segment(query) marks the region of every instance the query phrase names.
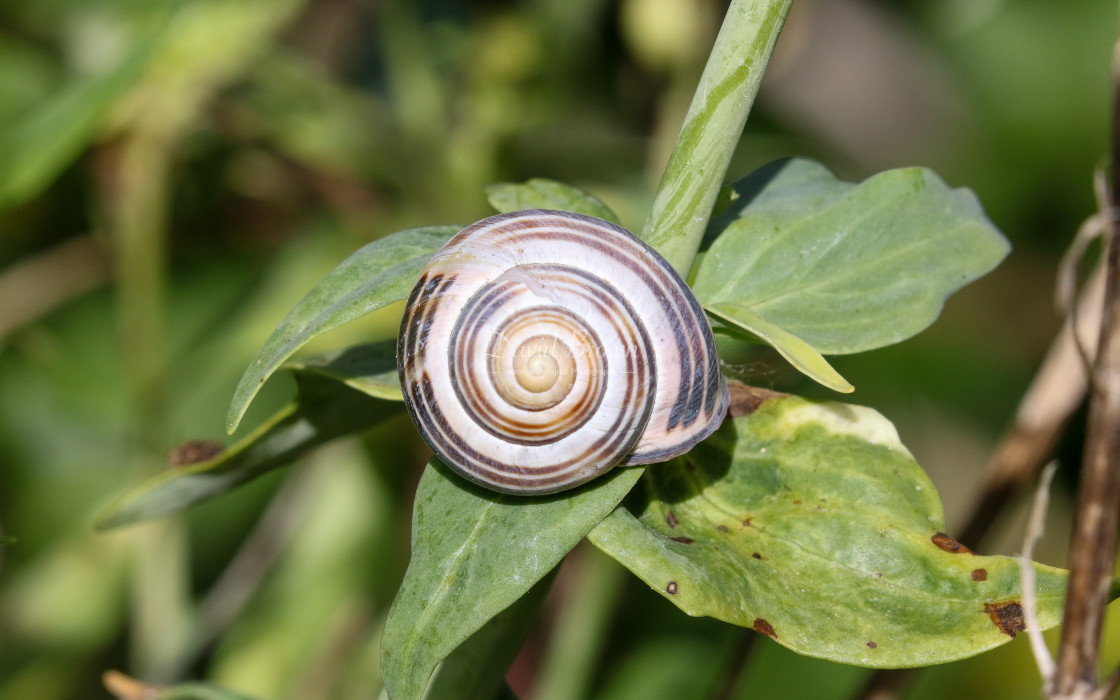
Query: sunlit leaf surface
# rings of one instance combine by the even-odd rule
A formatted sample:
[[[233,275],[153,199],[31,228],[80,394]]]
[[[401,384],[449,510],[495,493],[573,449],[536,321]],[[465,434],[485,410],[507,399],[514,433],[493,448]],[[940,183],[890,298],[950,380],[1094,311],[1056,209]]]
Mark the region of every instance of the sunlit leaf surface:
[[[932,484],[900,441],[892,424],[870,408],[838,403],[814,403],[792,396],[739,393],[738,412],[755,411],[725,423],[724,428],[685,457],[647,471],[646,488],[639,503],[618,509],[589,535],[592,542],[625,565],[688,614],[715,617],[757,631],[800,653],[862,666],[892,667],[934,664],[969,656],[1008,641],[1024,627],[1017,560],[1000,556],[979,556],[946,535],[942,507]],[[1040,623],[1046,628],[1058,623],[1063,603],[1065,572],[1036,563]]]
[[[712,227],[718,233],[697,270],[693,290],[706,306],[732,302],[826,354],[853,353],[897,343],[923,330],[937,318],[947,296],[994,268],[1006,256],[1010,245],[986,218],[974,195],[968,190],[952,190],[929,169],[911,168],[887,171],[858,184],[840,182],[820,164],[801,159],[773,163],[734,185],[737,196]]]

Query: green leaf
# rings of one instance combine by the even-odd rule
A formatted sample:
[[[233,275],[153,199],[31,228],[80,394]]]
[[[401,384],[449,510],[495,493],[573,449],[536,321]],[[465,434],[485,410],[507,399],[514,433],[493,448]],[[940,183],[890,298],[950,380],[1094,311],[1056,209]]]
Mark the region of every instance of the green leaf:
[[[298,398],[237,443],[213,457],[164,472],[116,501],[97,518],[95,526],[102,531],[179,512],[197,503],[217,497],[273,469],[286,465],[305,452],[331,439],[367,428],[400,411],[396,405],[372,398],[332,379],[296,372]]]
[[[738,328],[760,339],[773,347],[798,370],[823,385],[840,392],[849,393],[855,389],[812,346],[795,336],[770,323],[743,305],[728,303],[721,303],[710,307],[705,307],[707,312],[722,322]]]
[[[136,45],[111,69],[102,74],[83,79],[61,90],[38,108],[30,111],[19,121],[0,129],[0,212],[20,204],[38,193],[47,186],[91,143],[111,105],[134,85],[155,50],[167,35],[167,17],[174,3],[167,3]]]
[[[741,196],[721,215],[719,223],[729,222],[700,263],[693,288],[701,302],[710,307],[723,303],[735,303],[825,354],[853,353],[897,343],[923,330],[936,319],[948,295],[992,269],[1006,256],[1010,245],[985,217],[974,195],[966,190],[952,190],[928,169],[910,168],[884,172],[858,184],[840,182],[819,164],[804,160],[792,160],[761,170],[735,186]]]
[[[540,580],[524,595],[509,607],[491,619],[447,657],[439,666],[433,675],[424,694],[424,700],[493,700],[503,684],[506,673],[521,647],[547,595],[558,569],[553,569],[551,573]]]
[[[592,195],[574,186],[544,178],[533,178],[524,183],[497,183],[486,186],[485,190],[488,201],[500,214],[528,209],[548,209],[574,212],[596,217],[620,224],[619,219],[609,207]]]
[[[561,495],[538,497],[520,497],[488,491],[463,480],[434,459],[425,471],[418,486],[414,504],[412,554],[406,575],[388,616],[382,640],[382,669],[386,686],[393,700],[419,699],[435,667],[486,622],[520,598],[564,557],[594,526],[608,514],[636,482],[642,470],[621,469]]]
[[[758,213],[768,213],[790,215],[813,212],[828,207],[849,192],[855,185],[838,179],[824,166],[812,160],[801,158],[790,158],[769,163],[734,183],[726,191],[726,205],[720,208],[718,216],[713,220],[711,228],[720,232],[736,220]]]
[[[732,420],[686,457],[647,471],[645,503],[614,511],[588,537],[688,614],[710,616],[758,631],[799,653],[867,667],[904,667],[939,663],[970,656],[1008,641],[1022,626],[1020,576],[1015,558],[975,555],[944,534],[942,507],[932,484],[900,441],[892,424],[870,408],[838,403],[814,403],[793,396],[755,397],[755,413]],[[1066,572],[1036,563],[1040,623],[1047,628],[1059,623],[1064,597]]]
[[[656,249],[682,276],[687,277],[723,183],[726,172],[757,92],[761,80],[793,0],[732,0],[703,72],[641,235],[644,240]]]
[[[300,347],[316,336],[406,297],[430,258],[460,228],[455,226],[431,226],[401,231],[366,245],[347,258],[317,283],[312,289],[289,313],[267,340],[243,375],[235,392],[227,417],[227,428],[230,433],[236,428],[250,403],[269,376]]]
[[[359,345],[284,363],[283,368],[321,375],[343,383],[352,388],[379,399],[394,401],[403,401],[395,359],[396,345],[395,340]]]

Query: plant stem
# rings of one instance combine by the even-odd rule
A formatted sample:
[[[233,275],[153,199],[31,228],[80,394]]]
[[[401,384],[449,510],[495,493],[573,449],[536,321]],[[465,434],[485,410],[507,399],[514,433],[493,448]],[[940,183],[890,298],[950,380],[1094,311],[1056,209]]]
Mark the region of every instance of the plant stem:
[[[591,678],[612,618],[611,614],[621,590],[624,569],[616,562],[593,547],[582,546],[580,552],[578,577],[569,591],[563,612],[557,622],[551,643],[534,696],[535,700],[576,700],[587,697]]]
[[[759,636],[755,630],[745,628],[738,630],[732,642],[729,656],[723,667],[721,676],[711,696],[713,700],[732,700],[739,696],[747,675],[749,658]]]
[[[1084,696],[1097,687],[1097,673],[1102,625],[1116,559],[1117,529],[1120,524],[1120,423],[1120,247],[1117,243],[1120,223],[1114,223],[1106,236],[1105,303],[1098,349],[1091,382],[1088,434],[1070,557],[1071,566],[1054,690],[1057,695],[1071,697]],[[1120,190],[1120,78],[1114,65],[1114,105],[1112,131],[1112,178],[1109,204],[1116,207],[1116,195]]]
[[[150,473],[165,439],[167,399],[166,392],[164,281],[166,262],[167,201],[169,192],[172,142],[159,132],[139,129],[125,138],[115,158],[110,154],[105,192],[116,262],[118,337],[130,386],[136,443],[132,459],[141,473]],[[188,637],[189,603],[186,529],[180,520],[168,520],[133,533],[132,595],[130,602],[133,613],[131,648],[135,669],[148,680],[174,681],[174,660]]]
[[[643,230],[643,239],[658,250],[682,276],[686,276],[698,250],[714,204],[768,62],[793,0],[733,0],[711,52]]]

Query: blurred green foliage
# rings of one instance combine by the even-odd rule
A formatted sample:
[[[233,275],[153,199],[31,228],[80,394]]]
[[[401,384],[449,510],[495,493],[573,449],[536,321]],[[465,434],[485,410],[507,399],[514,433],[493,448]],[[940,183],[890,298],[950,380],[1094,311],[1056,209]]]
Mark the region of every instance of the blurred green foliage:
[[[406,564],[411,494],[426,456],[403,415],[182,516],[100,536],[91,530],[94,514],[125,487],[169,467],[167,452],[184,441],[222,437],[226,408],[239,373],[271,329],[317,279],[360,245],[407,226],[466,223],[487,213],[484,185],[547,176],[579,185],[604,200],[632,230],[640,225],[724,8],[714,0],[521,0],[394,2],[267,0],[11,0],[0,8],[0,532],[0,590],[0,699],[108,698],[99,677],[110,668],[154,684],[200,678],[269,699],[376,697],[380,627]],[[953,299],[935,327],[905,344],[835,363],[859,389],[853,398],[889,416],[943,494],[951,532],[971,502],[986,453],[1006,422],[1058,322],[1049,301],[1056,258],[1082,219],[1094,210],[1091,175],[1105,150],[1115,3],[1102,1],[956,0],[940,3],[804,2],[796,5],[729,175],[731,180],[779,156],[811,154],[854,179],[894,166],[929,165],[954,186],[970,186],[1016,248],[998,272]],[[512,669],[509,682],[522,694],[540,677],[540,697],[701,697],[725,679],[738,632],[711,620],[687,618],[631,576],[604,576],[597,553],[580,548],[559,575],[544,617]],[[760,639],[733,697],[846,698],[869,672],[800,657]],[[912,697],[1020,698],[1037,688],[1024,639],[995,652],[928,671],[914,684]],[[762,352],[732,368],[757,385],[825,395]],[[389,308],[322,338],[319,349],[391,338],[399,309]],[[601,622],[572,630],[555,623],[584,601],[591,580],[598,599],[618,600]],[[1061,493],[1039,559],[1061,566],[1070,510]],[[290,398],[292,386],[268,384],[241,428],[248,431]],[[582,683],[548,670],[552,653],[586,648]],[[1020,518],[1012,513],[983,551],[1014,552]],[[1104,663],[1120,658],[1120,633],[1111,630]],[[1076,440],[1062,454],[1075,464]]]

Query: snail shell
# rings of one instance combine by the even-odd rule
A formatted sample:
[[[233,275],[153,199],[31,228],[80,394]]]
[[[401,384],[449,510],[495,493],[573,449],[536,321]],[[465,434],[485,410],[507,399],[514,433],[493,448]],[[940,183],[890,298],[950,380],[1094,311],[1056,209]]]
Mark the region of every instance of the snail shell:
[[[615,466],[659,462],[685,452],[720,426],[728,404],[728,389],[719,369],[710,325],[694,296],[672,267],[647,245],[622,228],[601,219],[560,211],[530,210],[489,217],[460,231],[433,257],[407,301],[398,342],[398,369],[408,412],[427,443],[445,463],[470,480],[504,493],[549,493],[576,486]]]

